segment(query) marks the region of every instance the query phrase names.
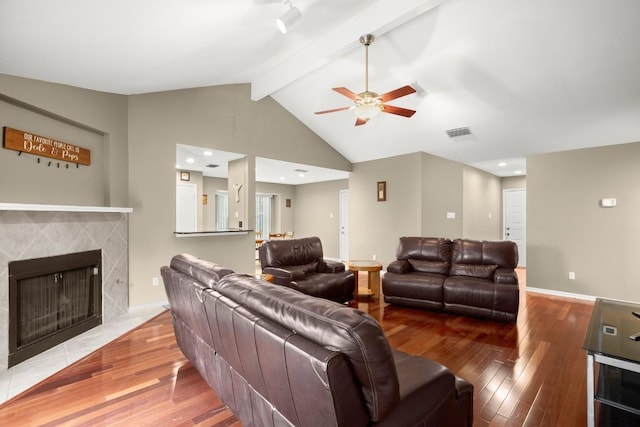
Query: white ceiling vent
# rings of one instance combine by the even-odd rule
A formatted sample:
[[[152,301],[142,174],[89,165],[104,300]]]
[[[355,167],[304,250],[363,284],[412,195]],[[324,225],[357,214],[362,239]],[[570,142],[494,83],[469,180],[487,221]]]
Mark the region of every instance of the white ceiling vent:
[[[458,128],[450,129],[446,130],[447,135],[451,138],[467,135],[471,134],[469,127],[462,127]]]
[[[207,164],[206,167],[211,168],[216,168],[220,166],[216,164],[215,164]]]

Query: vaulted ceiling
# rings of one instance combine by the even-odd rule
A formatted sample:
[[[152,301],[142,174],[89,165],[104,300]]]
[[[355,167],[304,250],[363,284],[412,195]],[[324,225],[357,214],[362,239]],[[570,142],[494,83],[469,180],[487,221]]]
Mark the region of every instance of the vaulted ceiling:
[[[500,176],[513,175],[516,169],[525,171],[525,156],[532,154],[640,141],[640,0],[440,0],[295,0],[291,3],[302,11],[302,19],[285,34],[278,32],[274,21],[290,8],[288,0],[3,0],[0,4],[0,73],[122,94],[132,94],[233,83],[250,83],[254,101],[269,95],[353,163],[421,151],[481,168]],[[409,84],[418,91],[390,103],[418,111],[410,118],[381,113],[364,126],[354,126],[355,117],[351,110],[316,116],[315,111],[351,105],[352,101],[330,89],[342,85],[357,93],[364,90],[365,68],[364,48],[357,39],[366,32],[377,36],[369,51],[369,89],[381,93]],[[450,139],[445,130],[469,126],[471,134]]]

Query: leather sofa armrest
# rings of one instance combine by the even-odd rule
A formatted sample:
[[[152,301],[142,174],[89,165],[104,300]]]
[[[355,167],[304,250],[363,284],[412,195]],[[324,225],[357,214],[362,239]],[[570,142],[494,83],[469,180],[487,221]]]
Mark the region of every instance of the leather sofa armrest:
[[[494,274],[494,282],[501,284],[509,284],[518,285],[518,278],[517,274],[514,269],[508,268],[497,268]]]
[[[387,272],[402,274],[411,272],[411,267],[410,263],[406,260],[395,260],[390,263],[387,268]]]
[[[319,269],[318,267],[319,272],[324,273],[339,273],[345,271],[345,266],[343,263],[339,262],[322,260],[319,264]]]
[[[263,273],[273,275],[275,284],[283,285],[288,286],[294,278],[294,272],[286,270],[281,268],[271,267],[266,267],[263,269]]]

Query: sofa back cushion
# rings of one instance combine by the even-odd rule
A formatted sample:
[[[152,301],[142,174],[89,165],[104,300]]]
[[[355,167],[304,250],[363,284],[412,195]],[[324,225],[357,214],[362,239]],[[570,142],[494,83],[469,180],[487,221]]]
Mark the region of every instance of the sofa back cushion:
[[[367,313],[327,300],[309,296],[286,287],[271,284],[246,275],[235,274],[227,276],[218,283],[217,290],[220,294],[226,296],[260,317],[268,319],[325,348],[341,353],[346,357],[361,388],[363,397],[370,419],[375,422],[381,420],[400,401],[398,379],[391,349],[378,323]]]
[[[323,251],[321,242],[318,237],[307,237],[309,238],[291,239],[282,239],[266,241],[259,247],[259,256],[262,269],[269,267],[285,268],[289,270],[299,270],[305,273],[315,272],[318,268],[318,263],[323,259]]]
[[[517,268],[518,258],[517,245],[511,241],[482,241],[466,239],[455,239],[452,244],[452,262],[450,276],[468,276],[488,279],[492,279],[497,268]]]
[[[180,254],[175,256],[171,259],[170,266],[171,268],[191,277],[203,285],[209,288],[213,288],[219,279],[229,274],[233,273],[233,270],[209,261],[204,260],[189,254]]]
[[[449,273],[451,256],[451,241],[443,238],[423,237],[401,237],[396,252],[396,258],[402,260],[407,260],[415,272],[442,274],[446,275]]]

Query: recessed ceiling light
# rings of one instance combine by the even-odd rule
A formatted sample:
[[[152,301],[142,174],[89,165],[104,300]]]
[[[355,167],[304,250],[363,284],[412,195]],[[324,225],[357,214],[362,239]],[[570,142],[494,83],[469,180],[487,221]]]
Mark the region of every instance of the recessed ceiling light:
[[[213,152],[211,151],[207,151],[209,150],[203,152],[205,153],[202,153],[206,156],[212,156],[213,154]]]
[[[299,175],[298,173],[298,177],[303,177],[306,175],[304,173],[300,173]]]
[[[285,180],[286,179],[283,175],[282,177],[281,175],[280,180]]]
[[[194,158],[188,158],[187,157],[186,162],[191,164],[195,162]]]
[[[505,162],[502,162],[498,163],[498,165],[499,167],[503,167],[507,166],[507,163]]]
[[[176,169],[180,169],[181,168],[179,164],[177,164],[175,165]]]
[[[517,170],[513,172],[515,173],[513,174],[519,175],[523,174],[523,171],[521,170]]]

